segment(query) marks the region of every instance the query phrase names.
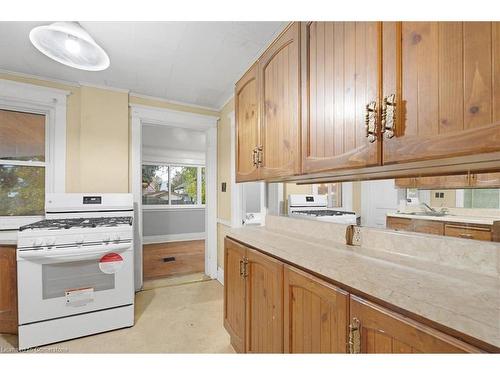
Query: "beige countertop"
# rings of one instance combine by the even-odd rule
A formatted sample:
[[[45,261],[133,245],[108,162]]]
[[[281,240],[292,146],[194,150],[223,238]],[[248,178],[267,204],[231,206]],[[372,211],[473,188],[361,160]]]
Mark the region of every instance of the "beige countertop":
[[[488,225],[493,225],[493,221],[500,221],[500,218],[487,217],[473,216],[464,216],[452,214],[443,216],[433,216],[413,214],[397,213],[387,213],[387,216],[392,217],[404,218],[413,219],[426,220],[446,222],[463,223],[473,224]]]
[[[325,238],[316,241],[310,236],[311,228],[317,228],[319,223],[307,224],[302,219],[300,225],[287,223],[289,232],[266,227],[249,227],[238,229],[231,229],[228,236],[241,242],[340,283],[384,301],[390,304],[500,348],[500,278],[498,274],[473,272],[469,269],[448,266],[406,254],[394,254],[364,247],[344,245],[339,241],[329,241]],[[310,224],[310,229],[304,228],[306,235],[301,236],[296,229]],[[331,224],[323,229],[333,228]],[[498,270],[498,264],[492,268]],[[341,230],[336,238],[340,238]]]

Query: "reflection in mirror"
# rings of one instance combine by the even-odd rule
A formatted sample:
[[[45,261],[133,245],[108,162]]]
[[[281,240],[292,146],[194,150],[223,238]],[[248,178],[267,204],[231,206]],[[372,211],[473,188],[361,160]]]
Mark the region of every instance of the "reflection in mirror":
[[[458,180],[457,175],[451,178],[445,177],[422,178],[425,183],[419,184],[419,179],[397,179],[302,185],[291,183],[270,183],[267,187],[268,214],[292,216],[308,219],[342,223],[350,223],[370,227],[456,237],[488,241],[500,241],[500,189],[493,184],[483,188],[468,188],[462,183],[447,184],[442,181]],[[403,180],[412,180],[411,184]]]

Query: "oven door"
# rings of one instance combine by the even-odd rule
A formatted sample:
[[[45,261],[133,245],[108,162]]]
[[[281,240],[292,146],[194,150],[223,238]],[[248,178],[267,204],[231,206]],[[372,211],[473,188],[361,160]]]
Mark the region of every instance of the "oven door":
[[[72,247],[59,249],[18,251],[18,291],[19,325],[24,324],[132,304],[134,297],[133,272],[133,259],[132,242],[127,243]]]

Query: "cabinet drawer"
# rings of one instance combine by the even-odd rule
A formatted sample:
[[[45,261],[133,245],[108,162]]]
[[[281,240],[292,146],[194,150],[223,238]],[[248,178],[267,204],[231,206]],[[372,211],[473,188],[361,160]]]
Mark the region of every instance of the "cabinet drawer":
[[[393,217],[389,217],[389,215],[386,219],[386,227],[390,229],[406,231],[412,231],[412,219]]]
[[[442,235],[444,234],[444,224],[441,222],[432,221],[428,220],[422,220],[418,219],[420,220],[414,220],[413,226],[413,230],[416,232],[429,234]]]
[[[448,236],[479,240],[487,241],[491,241],[492,237],[491,228],[485,227],[478,227],[465,225],[451,224],[445,224],[445,235]]]

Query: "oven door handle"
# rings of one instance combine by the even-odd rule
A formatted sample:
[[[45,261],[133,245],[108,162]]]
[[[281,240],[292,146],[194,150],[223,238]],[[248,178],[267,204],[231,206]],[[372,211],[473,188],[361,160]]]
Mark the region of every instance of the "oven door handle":
[[[131,248],[132,243],[121,243],[123,244],[102,245],[98,245],[90,247],[79,247],[74,249],[60,250],[62,249],[52,250],[43,250],[21,251],[18,252],[18,258],[28,260],[47,260],[51,262],[62,262],[83,260],[96,259],[105,254],[113,252],[118,253],[123,252]]]

